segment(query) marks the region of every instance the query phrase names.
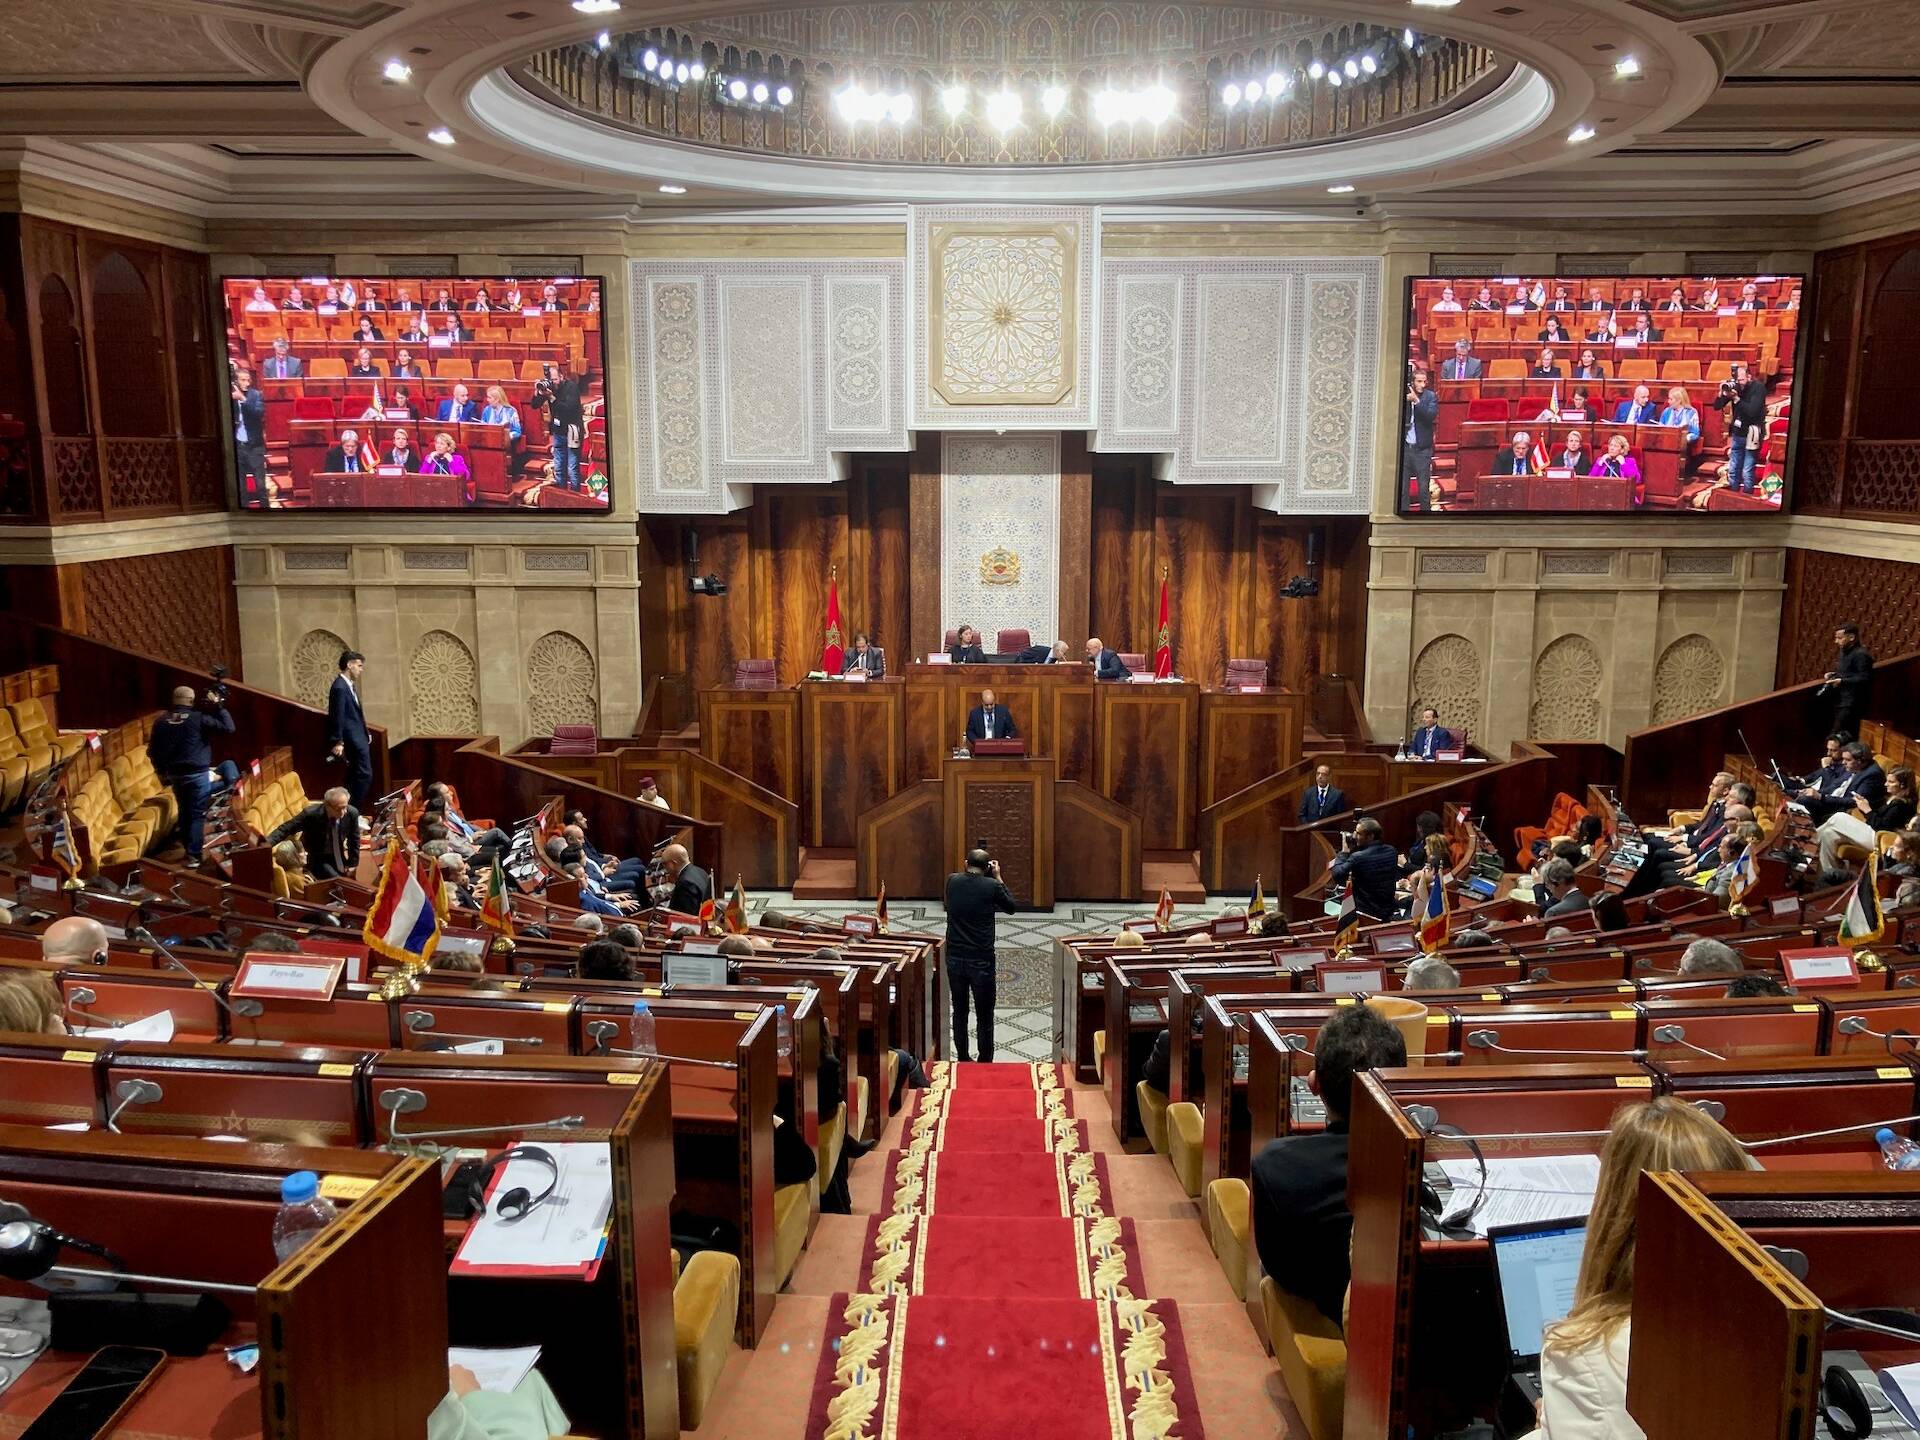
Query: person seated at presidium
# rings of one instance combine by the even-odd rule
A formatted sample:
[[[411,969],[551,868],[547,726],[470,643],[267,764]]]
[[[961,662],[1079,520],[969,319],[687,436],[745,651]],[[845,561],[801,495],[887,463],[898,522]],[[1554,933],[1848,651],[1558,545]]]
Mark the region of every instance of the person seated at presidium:
[[[1348,1132],[1355,1075],[1370,1070],[1403,1066],[1407,1058],[1405,1042],[1399,1030],[1364,1003],[1340,1009],[1320,1028],[1314,1043],[1314,1063],[1306,1081],[1326,1106],[1325,1130],[1269,1141],[1252,1160],[1249,1183],[1254,1235],[1262,1267],[1279,1288],[1315,1305],[1326,1317],[1340,1323],[1351,1275],[1352,1217],[1347,1205]]]
[[[1592,463],[1592,455],[1585,447],[1583,431],[1571,428],[1567,434],[1561,450],[1549,456],[1548,471],[1564,470],[1576,475],[1588,473]]]
[[[1420,711],[1420,722],[1409,741],[1406,752],[1411,759],[1434,760],[1441,751],[1454,748],[1454,738],[1451,732],[1439,723],[1437,711],[1433,706],[1427,706]]]
[[[986,689],[981,692],[981,702],[970,710],[966,722],[965,732],[967,741],[1007,739],[1017,738],[1018,730],[1013,718],[1004,707],[998,707],[994,690]]]
[[[413,446],[409,432],[404,428],[395,428],[390,444],[379,453],[378,462],[381,467],[397,467],[410,472],[417,472],[420,468],[419,452]]]
[[[985,656],[978,632],[971,625],[963,624],[957,628],[955,642],[948,652],[951,663],[984,663]]]
[[[1125,680],[1130,678],[1132,672],[1121,660],[1117,653],[1107,648],[1098,637],[1090,637],[1086,643],[1085,650],[1086,659],[1095,665],[1095,680]]]
[[[854,638],[854,644],[844,655],[843,674],[861,673],[869,678],[881,678],[885,673],[885,658],[883,650],[871,644],[869,637],[865,632],[858,632]]]
[[[1643,473],[1630,451],[1630,442],[1625,435],[1617,433],[1608,438],[1607,449],[1595,462],[1590,474],[1596,477],[1628,479],[1633,485],[1633,500],[1636,505],[1643,503],[1645,494]]]
[[[474,499],[472,473],[467,461],[457,453],[452,435],[446,432],[439,432],[434,437],[431,450],[418,467],[420,473],[453,476],[466,480],[466,499]]]
[[[1758,1165],[1727,1131],[1703,1111],[1681,1099],[1663,1095],[1646,1104],[1620,1106],[1601,1149],[1601,1166],[1570,1312],[1547,1330],[1541,1360],[1539,1426],[1522,1440],[1645,1440],[1645,1433],[1626,1411],[1638,1196],[1642,1173],[1758,1169]]]

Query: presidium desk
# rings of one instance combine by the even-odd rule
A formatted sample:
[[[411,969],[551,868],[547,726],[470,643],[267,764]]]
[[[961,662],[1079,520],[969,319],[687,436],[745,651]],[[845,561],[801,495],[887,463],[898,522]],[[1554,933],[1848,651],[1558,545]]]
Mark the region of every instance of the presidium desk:
[[[1049,907],[1057,900],[1139,899],[1142,860],[1194,852],[1201,809],[1300,759],[1307,698],[1283,690],[1217,690],[1186,683],[1094,682],[1089,664],[908,665],[904,676],[865,682],[815,681],[780,690],[712,689],[699,692],[702,754],[799,805],[802,840],[811,849],[854,856],[857,894],[872,898],[883,880],[891,898],[936,898],[970,845],[986,845],[1001,862],[1006,883],[1023,905]],[[966,715],[987,687],[1014,719],[1027,755],[950,758],[964,735]]]

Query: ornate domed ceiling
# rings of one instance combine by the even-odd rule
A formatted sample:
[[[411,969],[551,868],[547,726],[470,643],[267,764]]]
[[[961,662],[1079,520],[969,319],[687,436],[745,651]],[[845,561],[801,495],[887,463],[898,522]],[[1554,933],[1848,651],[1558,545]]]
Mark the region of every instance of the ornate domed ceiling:
[[[936,0],[750,13],[679,26],[615,32],[539,54],[511,71],[541,101],[647,137],[789,159],[966,169],[1014,166],[1149,165],[1247,155],[1402,129],[1435,120],[1490,94],[1513,68],[1485,47],[1423,33],[1250,7],[1153,4],[1117,0]]]

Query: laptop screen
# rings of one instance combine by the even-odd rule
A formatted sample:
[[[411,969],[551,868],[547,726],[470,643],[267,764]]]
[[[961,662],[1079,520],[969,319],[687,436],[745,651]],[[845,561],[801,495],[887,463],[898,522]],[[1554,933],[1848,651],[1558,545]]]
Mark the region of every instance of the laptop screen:
[[[1541,1352],[1545,1328],[1565,1317],[1572,1305],[1585,1239],[1585,1222],[1572,1221],[1493,1232],[1491,1240],[1511,1354],[1515,1364],[1536,1362]]]

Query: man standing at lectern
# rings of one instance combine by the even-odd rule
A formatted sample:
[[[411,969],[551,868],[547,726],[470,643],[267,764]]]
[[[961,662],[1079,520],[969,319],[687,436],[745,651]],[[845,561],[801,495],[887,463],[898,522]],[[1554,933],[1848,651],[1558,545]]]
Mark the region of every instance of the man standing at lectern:
[[[981,692],[981,703],[970,710],[966,725],[966,737],[968,741],[991,740],[1016,738],[1018,732],[1012,717],[1003,707],[997,707],[994,690],[986,689]]]

